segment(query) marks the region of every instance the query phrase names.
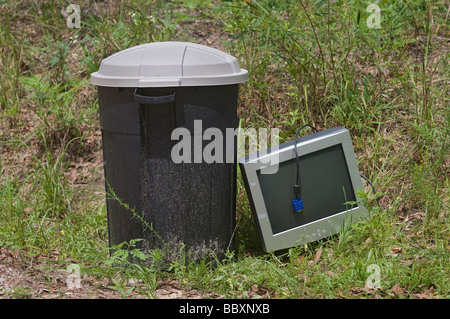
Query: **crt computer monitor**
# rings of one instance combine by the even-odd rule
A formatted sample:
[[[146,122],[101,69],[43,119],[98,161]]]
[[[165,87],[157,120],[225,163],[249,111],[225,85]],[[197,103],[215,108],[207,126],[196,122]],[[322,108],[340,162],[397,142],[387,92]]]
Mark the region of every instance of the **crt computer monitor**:
[[[297,148],[299,173],[300,195],[303,205],[303,210],[297,212],[293,206],[293,200],[297,197],[294,192],[294,186],[297,181],[297,159],[294,149],[294,141],[283,143],[272,149],[256,152],[243,157],[238,160],[255,221],[265,251],[275,251],[292,247],[321,239],[337,233],[345,223],[350,223],[369,214],[357,194],[363,189],[362,182],[349,132],[344,128],[332,128],[297,139]]]

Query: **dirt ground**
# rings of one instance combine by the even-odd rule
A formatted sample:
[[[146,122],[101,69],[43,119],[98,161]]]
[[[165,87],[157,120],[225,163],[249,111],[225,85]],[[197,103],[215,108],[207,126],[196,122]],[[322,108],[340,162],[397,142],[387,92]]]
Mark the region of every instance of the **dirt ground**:
[[[86,274],[80,274],[80,282],[74,281],[74,273],[70,272],[70,265],[66,266],[62,266],[56,263],[50,264],[48,260],[42,261],[24,261],[18,252],[0,248],[0,299],[120,299],[124,298],[131,299],[137,299],[148,298],[147,293],[139,293],[136,288],[145,289],[139,281],[135,282],[130,279],[127,284],[127,288],[125,293],[113,289],[114,285],[108,278],[99,279],[95,276]],[[179,287],[179,282],[169,279],[162,282],[155,291],[151,293],[150,297],[161,299],[187,299],[216,298],[220,296],[192,291],[186,291]]]

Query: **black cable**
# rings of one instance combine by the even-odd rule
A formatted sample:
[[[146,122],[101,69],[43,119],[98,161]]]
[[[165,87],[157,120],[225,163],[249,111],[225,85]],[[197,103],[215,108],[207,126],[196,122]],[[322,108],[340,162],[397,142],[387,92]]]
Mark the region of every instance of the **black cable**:
[[[366,180],[370,185],[374,194],[376,201],[380,209],[381,209],[381,208],[378,197],[377,197],[375,188],[372,183],[366,176],[361,173],[360,172],[360,176]]]
[[[295,212],[299,212],[303,210],[303,203],[301,199],[300,181],[299,162],[299,158],[297,149],[298,137],[300,131],[305,128],[308,127],[312,128],[315,132],[319,131],[314,127],[308,124],[305,124],[297,130],[295,137],[294,151],[296,156],[296,167],[297,171],[296,176],[296,183],[294,186],[294,199],[292,202]]]
[[[315,131],[316,132],[318,132],[317,127],[316,129],[313,125],[305,124],[297,130],[294,141],[294,150],[296,157],[296,172],[297,170],[296,177],[296,183],[294,186],[294,192],[295,200],[299,200],[301,203],[300,194],[300,181],[299,162],[299,158],[297,148],[298,135],[301,130],[307,127],[309,127]]]

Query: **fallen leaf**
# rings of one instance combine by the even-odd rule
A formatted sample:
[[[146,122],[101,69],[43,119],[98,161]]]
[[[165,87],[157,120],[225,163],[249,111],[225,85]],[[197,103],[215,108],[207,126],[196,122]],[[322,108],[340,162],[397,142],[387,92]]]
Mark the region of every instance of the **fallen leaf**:
[[[431,295],[435,294],[434,293],[434,286],[432,286],[427,290],[424,292]]]
[[[398,246],[394,247],[392,247],[391,250],[392,256],[397,256],[401,253],[402,249],[402,247]]]
[[[316,264],[319,260],[321,256],[322,252],[320,249],[316,252],[315,259]]]
[[[364,291],[364,290],[352,288],[350,293],[352,294],[350,295],[357,296],[361,296],[363,295],[362,291]]]
[[[432,285],[428,290],[424,291],[425,292],[415,294],[415,297],[421,299],[429,299],[433,297],[434,293],[434,288]]]
[[[401,288],[399,284],[395,284],[392,288],[392,290],[395,294],[400,295],[398,294],[402,294],[404,293],[402,288]]]
[[[369,293],[371,291],[371,287],[369,285],[367,281],[366,280],[363,290],[364,291],[367,293]]]
[[[379,287],[374,287],[368,283],[370,282],[368,281],[366,281],[363,289],[361,289],[367,293],[367,294],[371,294],[377,292],[375,291],[382,289]]]

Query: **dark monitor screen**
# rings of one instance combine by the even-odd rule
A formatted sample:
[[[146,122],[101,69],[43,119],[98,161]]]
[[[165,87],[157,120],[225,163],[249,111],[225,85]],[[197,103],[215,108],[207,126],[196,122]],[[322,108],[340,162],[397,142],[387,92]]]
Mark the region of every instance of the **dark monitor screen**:
[[[326,217],[336,214],[354,207],[356,199],[348,171],[341,144],[338,144],[303,156],[299,160],[301,194],[300,195],[303,202],[304,208],[301,212],[295,212],[292,203],[294,197],[294,185],[296,181],[296,163],[295,159],[280,163],[278,170],[275,174],[262,174],[257,170],[257,174],[264,200],[271,226],[274,234]]]

